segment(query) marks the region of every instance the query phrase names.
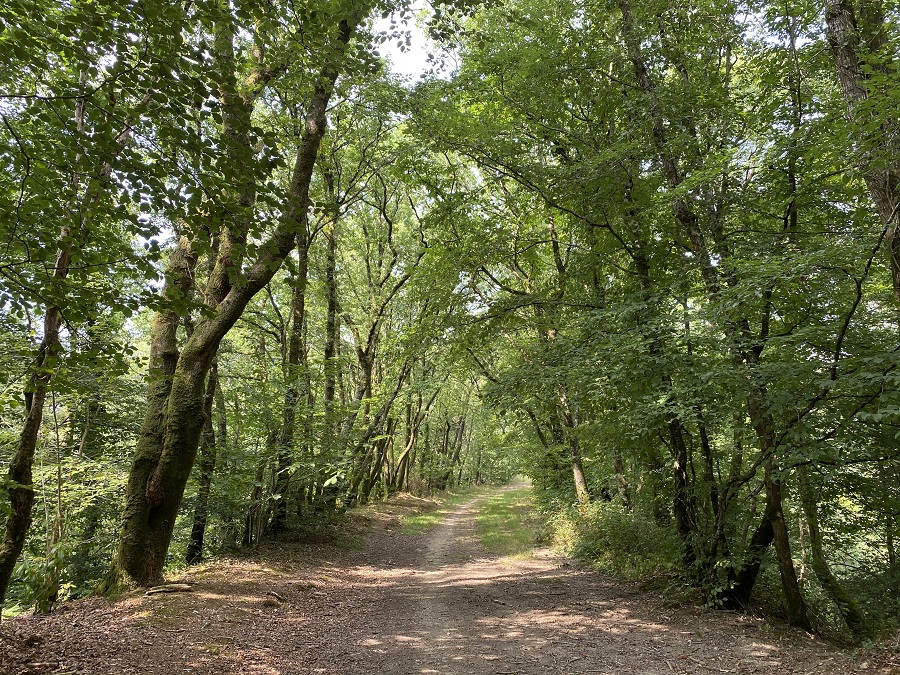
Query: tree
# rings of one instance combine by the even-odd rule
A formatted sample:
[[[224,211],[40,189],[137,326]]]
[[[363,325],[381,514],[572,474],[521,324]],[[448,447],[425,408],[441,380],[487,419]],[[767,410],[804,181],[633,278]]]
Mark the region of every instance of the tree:
[[[543,505],[585,539],[584,551],[648,540],[651,560],[700,588],[709,605],[744,610],[758,592],[777,592],[791,621],[805,627],[826,620],[864,640],[890,618],[896,595],[896,430],[900,420],[900,350],[896,349],[898,291],[895,10],[878,2],[762,3],[752,9],[717,0],[659,3],[508,0],[483,6],[442,5],[428,22],[432,35],[459,57],[457,70],[410,85],[393,80],[372,48],[403,33],[376,34],[366,18],[374,6],[339,1],[323,6],[204,1],[165,8],[18,0],[4,7],[1,151],[8,170],[0,178],[4,258],[0,265],[0,439],[11,466],[0,574],[18,578],[12,601],[47,608],[69,582],[81,589],[98,576],[106,523],[121,520],[121,536],[104,589],[157,582],[172,554],[192,561],[223,548],[247,545],[402,489],[425,492],[527,472]],[[34,493],[33,457],[55,467],[55,494]],[[66,467],[76,476],[103,474],[104,487],[95,495],[84,479],[62,480]],[[124,510],[118,514],[110,495],[127,480]],[[32,500],[49,515],[28,531]],[[146,386],[146,406],[135,402],[137,386]],[[116,465],[133,450],[130,473]]]
[[[568,370],[591,394],[582,397],[582,448],[609,438],[617,447],[608,455],[611,472],[625,480],[622,445],[647,480],[661,466],[659,444],[670,451],[675,469],[665,490],[683,547],[686,572],[706,590],[711,603],[745,607],[774,541],[791,620],[807,625],[806,600],[795,575],[791,538],[802,536],[783,514],[800,506],[788,496],[796,467],[821,461],[819,445],[826,438],[836,466],[843,466],[851,449],[841,437],[848,418],[860,422],[894,396],[891,384],[878,395],[856,376],[868,359],[884,359],[884,368],[869,372],[882,386],[893,377],[894,353],[883,330],[867,332],[885,312],[879,277],[870,264],[881,243],[864,237],[866,218],[858,215],[859,185],[843,177],[841,158],[825,149],[847,128],[833,123],[834,90],[825,79],[813,14],[793,5],[766,6],[757,26],[765,41],[746,37],[732,8],[699,3],[686,7],[637,8],[623,2],[580,10],[564,3],[541,7],[520,1],[479,12],[452,36],[462,47],[462,67],[452,83],[426,82],[415,100],[419,132],[437,149],[456,152],[477,164],[491,197],[508,194],[511,181],[544,205],[558,222],[569,222],[572,261],[563,265],[578,295],[562,299],[509,281],[529,272],[490,269],[481,297],[493,307],[487,315],[509,336],[509,318],[523,306],[567,307],[560,333],[570,335]],[[543,249],[544,270],[561,269],[551,238],[514,247],[513,262]],[[549,362],[524,370],[517,403],[527,387],[545,392]],[[533,410],[523,416],[548,452],[554,437]],[[857,391],[859,407],[844,407],[841,392]],[[838,239],[821,237],[828,224],[840,223]],[[585,460],[590,465],[606,454],[595,445]],[[489,236],[490,225],[481,225],[475,238]],[[503,210],[514,212],[516,201],[507,199]],[[803,278],[804,292],[789,279]]]
[[[253,104],[270,78],[278,71],[264,59],[264,48],[257,43],[258,56],[254,68],[239,86],[234,51],[238,28],[234,17],[223,9],[214,15],[214,53],[222,87],[219,94],[225,149],[221,170],[238,181],[235,194],[226,195],[225,204],[237,207],[218,223],[210,223],[209,230],[220,234],[212,249],[217,257],[204,292],[204,311],[181,350],[174,341],[177,316],[170,312],[158,314],[151,339],[150,391],[143,429],[128,484],[119,545],[105,588],[111,590],[128,581],[143,585],[156,583],[161,577],[182,495],[195,458],[204,419],[202,403],[206,376],[221,340],[239,318],[250,299],[269,282],[284,259],[294,247],[298,230],[304,228],[310,203],[309,188],[319,146],[326,129],[326,111],[347,47],[362,16],[359,9],[350,6],[336,22],[326,27],[330,40],[310,100],[279,222],[273,233],[258,248],[257,259],[244,263],[253,221],[252,212],[260,169],[250,137]],[[186,294],[190,276],[193,240],[184,236],[179,251],[186,263],[173,268],[165,293]]]
[[[898,92],[896,54],[891,35],[896,38],[896,24],[886,22],[886,13],[882,2],[855,3],[849,0],[826,0],[824,4],[827,36],[842,94],[858,145],[860,169],[885,228],[885,236],[896,303],[900,303],[900,245],[896,233],[900,217],[898,193],[900,182],[900,167],[897,163],[897,130],[896,101]]]
[[[75,341],[78,328],[104,307],[131,314],[140,298],[120,285],[99,282],[100,274],[118,264],[145,272],[149,267],[123,237],[149,234],[146,220],[129,208],[124,223],[117,210],[136,196],[139,204],[146,204],[143,186],[162,184],[165,168],[156,168],[140,182],[131,180],[140,155],[134,143],[145,117],[152,117],[166,101],[160,91],[169,83],[159,75],[161,65],[181,51],[179,36],[159,27],[179,24],[178,8],[146,11],[135,3],[97,3],[72,8],[64,4],[23,2],[7,6],[2,20],[17,27],[3,34],[6,73],[18,73],[16,81],[4,80],[4,159],[10,169],[1,191],[9,218],[2,221],[8,263],[3,266],[0,293],[4,313],[17,320],[36,314],[43,317],[25,385],[25,405],[18,440],[11,459],[7,485],[10,504],[0,556],[0,606],[30,525],[33,500],[32,465],[46,400],[69,342]],[[134,39],[124,44],[120,38],[131,31]],[[109,353],[90,357],[111,360]]]

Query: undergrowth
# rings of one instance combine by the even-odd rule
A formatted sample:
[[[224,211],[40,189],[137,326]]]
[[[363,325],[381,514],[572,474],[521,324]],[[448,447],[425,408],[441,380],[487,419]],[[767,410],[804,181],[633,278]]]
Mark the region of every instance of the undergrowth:
[[[677,540],[671,530],[659,526],[651,517],[635,512],[628,512],[620,505],[610,502],[594,502],[581,512],[573,507],[547,513],[553,544],[564,552],[606,574],[634,581],[651,582],[655,580],[670,580],[675,577],[679,568],[679,548]]]
[[[552,546],[603,573],[616,578],[640,583],[643,588],[663,593],[672,604],[704,605],[707,597],[692,576],[692,570],[685,570],[681,558],[682,549],[674,530],[660,525],[649,515],[637,511],[629,512],[620,503],[598,501],[581,510],[573,506],[561,506],[558,502],[546,504],[541,510],[549,526]],[[833,643],[845,646],[855,644],[833,602],[826,596],[812,572],[801,567],[800,579],[804,597],[815,632]],[[773,555],[770,551],[764,559],[747,613],[787,623],[781,581]],[[896,635],[897,618],[879,615],[866,600],[876,588],[857,592],[870,621],[881,636],[880,643],[885,644],[885,636]],[[890,601],[883,598],[880,603],[885,606]],[[890,588],[882,595],[890,595]],[[893,637],[895,646],[900,641]]]

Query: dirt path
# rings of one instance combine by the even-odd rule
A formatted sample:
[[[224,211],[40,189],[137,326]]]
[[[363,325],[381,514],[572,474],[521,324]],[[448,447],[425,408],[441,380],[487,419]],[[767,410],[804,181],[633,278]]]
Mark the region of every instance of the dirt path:
[[[807,635],[734,614],[680,607],[631,586],[615,583],[542,550],[526,560],[502,560],[483,551],[475,537],[474,518],[481,496],[457,508],[434,530],[418,535],[402,534],[395,516],[418,505],[413,497],[375,513],[359,548],[349,549],[314,543],[284,543],[261,553],[257,560],[222,561],[193,571],[183,580],[195,583],[194,592],[148,597],[139,594],[111,604],[99,599],[68,605],[46,618],[24,617],[0,624],[0,673],[232,673],[362,675],[378,673],[459,675],[598,673],[612,675],[670,675],[674,673],[812,673],[828,675],[895,672],[856,655],[831,648]]]

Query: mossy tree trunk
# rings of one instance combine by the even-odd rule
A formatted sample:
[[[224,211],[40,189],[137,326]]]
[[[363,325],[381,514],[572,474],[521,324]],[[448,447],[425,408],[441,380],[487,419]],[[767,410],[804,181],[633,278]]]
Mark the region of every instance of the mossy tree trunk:
[[[204,407],[205,420],[201,437],[200,475],[191,533],[185,560],[187,564],[195,564],[201,560],[204,548],[204,542],[209,510],[209,501],[217,456],[217,443],[224,442],[224,435],[217,436],[212,420],[214,403],[217,396],[220,396],[218,369],[215,361],[210,370],[206,388]]]
[[[162,578],[167,553],[186,484],[194,462],[204,421],[203,402],[206,376],[222,339],[236,322],[253,296],[267,284],[295,245],[297,232],[306,227],[310,183],[320,143],[326,129],[326,109],[339,72],[334,61],[322,69],[307,111],[282,218],[271,238],[260,247],[261,253],[257,260],[246,266],[239,283],[233,283],[235,271],[242,268],[240,256],[247,233],[238,222],[224,227],[216,263],[207,286],[207,313],[202,316],[179,354],[175,353],[175,366],[171,377],[152,377],[147,417],[127,486],[120,539],[110,572],[100,590],[108,593],[128,584],[151,585]],[[240,119],[249,120],[249,102],[226,83],[222,103],[230,110],[223,112],[223,122],[240,125]],[[354,32],[356,19],[341,21],[333,56],[339,59]],[[227,145],[233,144],[240,156],[240,140],[226,131]],[[145,432],[163,428],[161,445]],[[227,59],[228,44],[217,39],[217,51]],[[239,127],[233,133],[247,133],[249,126]],[[167,381],[171,382],[167,396],[163,396]],[[233,29],[227,40],[233,39]]]

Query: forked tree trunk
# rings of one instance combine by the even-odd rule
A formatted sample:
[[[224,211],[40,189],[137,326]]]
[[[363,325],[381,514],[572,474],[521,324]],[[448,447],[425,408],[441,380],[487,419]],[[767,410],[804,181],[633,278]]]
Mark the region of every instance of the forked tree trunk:
[[[768,507],[749,541],[745,558],[741,567],[736,570],[730,567],[727,572],[731,583],[730,587],[714,594],[712,598],[716,606],[731,610],[742,611],[747,608],[758,577],[764,555],[767,549],[771,546],[774,536],[771,513]]]
[[[580,443],[574,435],[569,438],[571,466],[577,501],[580,507],[585,509],[590,503],[590,498],[582,461]]]
[[[773,541],[783,588],[789,622],[793,625],[809,630],[811,626],[809,620],[806,605],[800,589],[793,561],[787,527],[784,517],[781,483],[776,476],[772,475],[774,471],[774,458],[767,467],[765,475],[767,502],[770,506],[770,513],[773,535]]]
[[[146,499],[128,499],[129,495],[137,496],[149,491],[150,477],[159,459],[165,436],[166,409],[179,354],[177,344],[178,314],[173,310],[161,310],[155,315],[151,330],[151,338],[147,401],[144,419],[126,489],[126,500],[119,550],[131,550],[141,545],[134,539],[140,535],[137,527],[130,527],[130,521],[147,521],[147,509]],[[173,251],[167,266],[167,278],[173,280],[171,286],[167,283],[163,296],[163,302],[173,297],[185,297],[189,291],[196,260],[190,249],[190,243],[186,237],[181,237],[177,248]],[[138,561],[130,567],[133,578],[145,576],[137,554]],[[124,542],[126,532],[135,533]]]
[[[194,462],[203,423],[203,398],[206,375],[222,339],[238,319],[251,298],[268,283],[295,244],[296,232],[305,225],[309,203],[309,186],[320,143],[326,128],[326,110],[338,73],[336,66],[328,65],[321,71],[306,115],[304,131],[298,149],[284,214],[272,239],[262,246],[260,258],[247,268],[242,284],[231,286],[209,315],[201,317],[175,365],[168,396],[156,400],[153,387],[165,388],[156,380],[168,378],[151,378],[151,393],[147,415],[150,430],[154,431],[157,418],[164,429],[162,446],[146,441],[144,433],[138,444],[135,461],[128,481],[120,540],[110,573],[100,590],[109,592],[128,584],[149,585],[160,581],[185,486]],[[219,261],[213,271],[208,292],[217,279],[228,280],[233,261],[220,249]],[[334,56],[339,57],[349,41],[356,22],[342,21]]]
[[[766,512],[771,524],[773,541],[778,562],[789,621],[796,626],[809,629],[810,625],[804,600],[800,588],[793,562],[788,531],[784,518],[781,479],[775,474],[778,469],[775,443],[774,422],[766,406],[767,392],[764,386],[758,382],[751,382],[748,400],[748,415],[758,439],[762,455],[766,458],[764,479],[766,494]]]
[[[356,500],[361,494],[360,489],[370,468],[369,460],[376,454],[377,448],[372,448],[371,439],[380,434],[389,416],[395,401],[404,386],[411,369],[411,362],[404,362],[394,388],[362,434],[350,453],[350,458],[355,458],[350,479],[350,483],[346,495],[351,500]],[[389,428],[389,435],[393,433],[393,429]]]

